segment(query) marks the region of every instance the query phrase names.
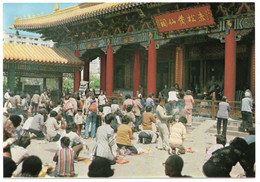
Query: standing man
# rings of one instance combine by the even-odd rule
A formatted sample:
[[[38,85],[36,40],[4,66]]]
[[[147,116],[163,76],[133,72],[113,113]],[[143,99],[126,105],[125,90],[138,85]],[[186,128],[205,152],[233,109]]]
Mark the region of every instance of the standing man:
[[[253,106],[251,97],[250,99],[250,94],[249,92],[245,92],[245,98],[242,99],[242,105],[241,110],[242,118],[242,122],[239,128],[239,131],[246,132],[244,131],[248,131],[249,128],[253,126],[252,121],[252,108]]]
[[[45,109],[46,109],[47,103],[49,99],[48,100],[47,92],[48,91],[44,90],[40,97],[39,108],[40,109],[44,108]]]
[[[169,134],[168,128],[166,124],[168,119],[172,118],[174,116],[172,115],[166,115],[166,111],[164,107],[165,103],[165,99],[162,99],[156,109],[157,118],[157,122],[156,123],[158,127],[159,133],[160,138],[159,136],[158,147],[156,147],[160,150],[168,150],[166,151],[171,152],[171,148],[170,148],[168,136]]]
[[[92,96],[91,99],[90,104],[87,111],[87,118],[85,126],[85,139],[89,138],[89,125],[91,120],[92,120],[91,135],[92,138],[94,138],[96,134],[96,129],[97,113],[97,104],[95,98],[95,96]]]
[[[141,112],[141,111],[143,108],[143,106],[141,104],[141,100],[142,99],[138,98],[134,100],[134,105],[133,109],[135,116],[136,120],[135,125],[137,131],[139,131],[139,126],[142,121]]]
[[[153,99],[154,93],[150,93],[148,98],[146,100],[146,107],[149,106],[153,107],[152,108],[152,113],[154,113],[154,109],[155,105]]]
[[[40,101],[40,97],[38,93],[39,93],[38,90],[36,90],[34,95],[33,96],[31,100],[31,105],[32,107],[31,111],[32,115],[34,110],[34,115],[38,114],[37,113],[38,107]]]
[[[101,89],[100,94],[98,97],[98,105],[101,106],[105,105],[107,103],[105,102],[109,102],[108,101],[105,95],[104,94],[103,89],[102,91]]]
[[[168,95],[169,89],[168,91],[167,85],[164,85],[164,88],[161,92],[161,93],[163,97],[163,98],[168,99]]]

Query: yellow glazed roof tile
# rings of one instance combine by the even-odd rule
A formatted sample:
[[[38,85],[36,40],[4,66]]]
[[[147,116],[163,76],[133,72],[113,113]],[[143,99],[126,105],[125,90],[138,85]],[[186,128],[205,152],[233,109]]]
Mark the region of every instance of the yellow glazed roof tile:
[[[58,64],[77,65],[81,65],[85,63],[78,58],[77,58],[70,49],[66,47],[60,48],[56,48],[42,47],[34,45],[26,45],[10,43],[4,43],[3,46],[3,60],[5,61],[12,62],[10,61],[16,62],[20,62],[18,61],[25,62],[46,63]]]
[[[56,11],[50,14],[39,17],[30,18],[28,19],[20,19],[16,18],[14,22],[14,27],[17,29],[30,29],[45,28],[47,27],[60,25],[64,23],[66,23],[83,18],[87,19],[87,18],[114,11],[119,11],[124,9],[141,3],[127,2],[129,3],[92,3],[92,5],[87,5],[90,3],[84,3],[79,5],[64,9]]]

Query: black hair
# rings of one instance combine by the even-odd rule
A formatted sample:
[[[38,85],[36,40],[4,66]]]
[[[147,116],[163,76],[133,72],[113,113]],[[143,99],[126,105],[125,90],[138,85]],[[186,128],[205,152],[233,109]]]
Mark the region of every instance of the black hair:
[[[63,144],[65,145],[63,146],[69,147],[70,143],[70,141],[69,137],[62,137],[60,141],[62,145]]]
[[[73,122],[69,123],[66,127],[66,133],[68,133],[72,131],[72,132],[76,132],[77,131],[77,127],[76,123]]]
[[[130,94],[126,94],[125,97],[125,99],[130,99],[131,97],[131,95]]]
[[[254,127],[250,127],[248,130],[249,135],[255,135],[255,128]]]
[[[106,106],[110,107],[111,105],[111,103],[110,102],[106,102],[104,106]]]
[[[16,115],[11,115],[9,119],[11,120],[15,128],[16,128],[20,125],[21,121],[22,120],[20,116]]]
[[[21,136],[18,140],[18,145],[24,148],[25,148],[30,145],[31,141],[29,136],[25,135],[23,136]]]
[[[226,95],[225,97],[224,95],[222,98],[222,101],[226,101],[227,99]]]
[[[128,112],[130,112],[132,110],[133,106],[131,105],[127,105],[126,110]]]
[[[146,106],[146,112],[151,112],[152,111],[152,107],[150,106]]]
[[[163,98],[162,97],[159,101],[159,103],[163,101],[166,103],[167,103],[167,99]]]
[[[217,135],[216,140],[217,145],[218,144],[222,144],[224,147],[226,144],[226,137],[222,135]]]
[[[150,99],[153,95],[154,97],[154,93],[150,93],[149,95]]]
[[[46,109],[42,108],[39,110],[39,114],[43,115],[46,114]]]
[[[27,157],[24,161],[22,165],[22,174],[28,174],[32,176],[33,177],[38,177],[39,174],[42,169],[42,162],[40,158],[36,156],[32,155],[32,156]]]
[[[12,91],[9,92],[10,97],[13,97],[14,96],[14,92]]]
[[[118,104],[118,101],[115,99],[113,99],[112,102],[114,104]]]
[[[51,111],[50,113],[50,117],[55,117],[59,114],[55,111]]]
[[[131,119],[130,120],[129,116],[125,115],[124,117],[123,115],[122,122],[124,124],[128,124],[129,123]]]
[[[180,174],[182,170],[184,164],[183,159],[179,156],[175,154],[170,156],[169,155],[168,159],[167,159],[165,164],[169,166],[173,166],[172,167],[177,175],[178,172]]]
[[[183,116],[179,118],[179,122],[181,122],[185,124],[187,123],[187,121],[186,117],[183,117]]]
[[[82,112],[82,109],[80,108],[76,110],[79,112]]]
[[[236,149],[242,152],[246,152],[249,146],[246,141],[242,138],[238,137],[237,137],[230,142],[230,146],[231,146]]]
[[[3,167],[4,177],[11,177],[13,172],[15,171],[17,167],[16,164],[11,158],[7,157],[4,156],[3,161]]]
[[[106,115],[105,118],[105,122],[106,124],[110,124],[114,119],[114,115],[111,113],[110,113]]]
[[[96,157],[89,166],[88,175],[90,177],[110,177],[114,175],[114,171],[115,170],[111,169],[111,165],[109,160],[105,158],[101,157]]]
[[[24,93],[22,96],[21,94],[21,99],[27,98],[26,97],[26,95]]]

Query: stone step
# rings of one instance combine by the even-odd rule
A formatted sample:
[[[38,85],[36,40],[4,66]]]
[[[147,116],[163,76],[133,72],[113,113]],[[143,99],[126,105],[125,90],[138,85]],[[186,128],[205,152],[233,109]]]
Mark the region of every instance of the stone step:
[[[231,136],[235,136],[244,138],[244,137],[248,136],[248,134],[243,132],[235,131],[231,130],[227,130],[227,135]],[[207,130],[207,133],[217,134],[217,130],[213,128],[209,128],[211,129]]]

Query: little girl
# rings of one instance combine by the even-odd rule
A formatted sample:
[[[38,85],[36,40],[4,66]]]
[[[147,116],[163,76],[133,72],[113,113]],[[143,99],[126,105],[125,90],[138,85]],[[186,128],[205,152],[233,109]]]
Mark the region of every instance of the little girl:
[[[77,126],[77,133],[80,137],[81,133],[82,126],[84,123],[84,115],[82,113],[82,109],[78,109],[77,111],[78,111],[76,115],[75,116],[75,122]]]

